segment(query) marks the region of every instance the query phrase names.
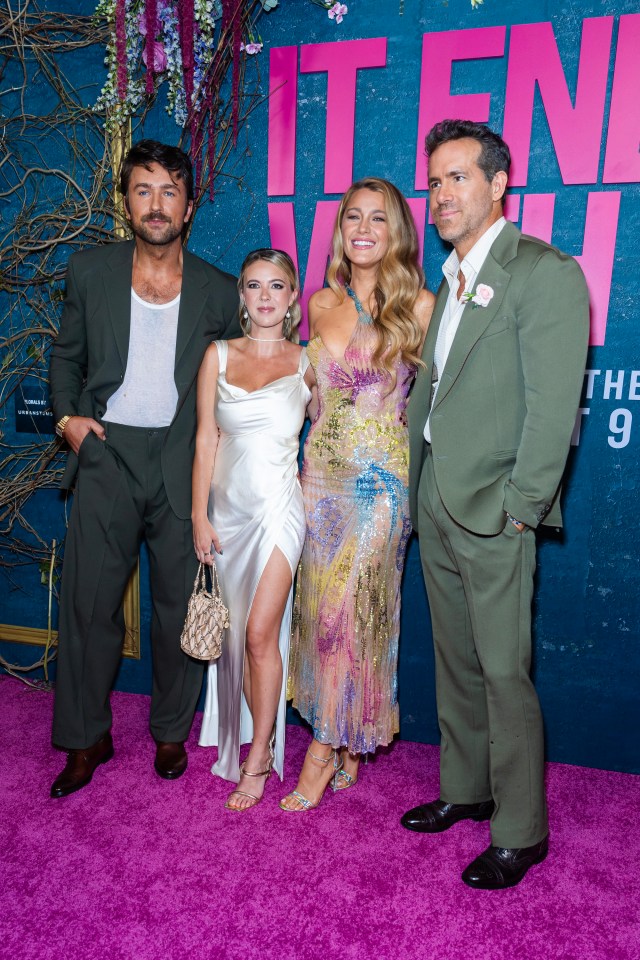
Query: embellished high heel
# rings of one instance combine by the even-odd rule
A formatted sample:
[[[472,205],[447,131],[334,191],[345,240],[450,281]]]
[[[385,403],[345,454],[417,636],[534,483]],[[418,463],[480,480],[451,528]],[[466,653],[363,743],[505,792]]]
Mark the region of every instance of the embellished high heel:
[[[320,797],[315,803],[305,797],[297,790],[293,791],[280,801],[280,808],[287,812],[305,812],[316,808],[322,800],[326,787],[326,785]],[[307,751],[311,757],[321,764],[326,765],[333,760],[333,775],[330,779],[327,785],[331,784],[334,793],[337,789],[337,780],[342,768],[342,761],[339,757],[338,751],[335,748],[328,757],[319,757],[312,752],[310,748]],[[284,806],[284,802],[291,797],[301,805],[300,808],[295,808]]]
[[[336,775],[336,782],[335,791],[337,792],[346,790],[356,785],[358,781],[358,776],[354,777],[346,772],[343,768]]]
[[[357,758],[358,762],[358,768],[354,774],[349,774],[343,767],[336,776],[336,791],[346,790],[356,785],[359,777],[359,767],[361,762],[368,763],[369,756],[368,752],[364,754],[364,762],[361,754],[353,754],[349,752],[349,758]],[[348,753],[348,748],[344,747],[343,751]]]
[[[254,808],[262,799],[264,795],[264,789],[261,796],[257,797],[254,795],[238,789],[234,789],[229,795],[225,803],[225,808],[234,812],[244,812]],[[241,775],[249,777],[265,777],[265,785],[271,775],[274,761],[275,729],[275,724],[268,744],[269,754],[269,758],[265,770],[258,772],[250,772],[245,769],[246,759],[239,767]],[[240,807],[231,806],[229,802],[234,795],[245,797],[254,801],[253,803]]]

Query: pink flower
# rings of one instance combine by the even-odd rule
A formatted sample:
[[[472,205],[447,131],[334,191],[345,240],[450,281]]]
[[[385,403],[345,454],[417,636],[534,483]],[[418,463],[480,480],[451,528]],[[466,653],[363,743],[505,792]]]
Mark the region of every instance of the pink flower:
[[[264,44],[256,42],[251,42],[247,44],[241,43],[240,48],[241,51],[245,51],[247,54],[252,55],[260,53]]]
[[[342,22],[344,15],[348,14],[348,9],[347,5],[337,2],[328,10],[328,17],[335,20],[338,24]]]
[[[465,292],[463,297],[466,302],[471,302],[476,306],[487,307],[494,295],[494,290],[489,285],[483,284],[479,284],[476,288],[475,294],[471,292]]]
[[[167,58],[163,43],[154,40],[152,44],[153,54],[153,64],[152,68],[154,73],[162,73],[167,67]],[[147,39],[143,50],[142,57],[144,63],[147,68],[149,67],[149,56],[148,52],[149,42]]]
[[[476,288],[476,292],[473,298],[473,302],[481,306],[486,307],[494,296],[494,290],[489,286],[485,284],[479,284]]]

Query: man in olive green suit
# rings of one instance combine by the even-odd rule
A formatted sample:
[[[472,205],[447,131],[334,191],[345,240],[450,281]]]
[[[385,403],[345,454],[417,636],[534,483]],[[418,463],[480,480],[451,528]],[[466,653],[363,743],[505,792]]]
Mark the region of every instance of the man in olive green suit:
[[[236,280],[187,252],[182,237],[193,208],[193,183],[190,159],[179,149],[146,139],[131,148],[123,164],[120,186],[135,240],[94,247],[70,257],[66,296],[59,335],[52,349],[50,383],[56,430],[71,448],[62,487],[76,486],[66,542],[60,606],[59,649],[53,731],[53,744],[69,751],[66,766],[51,788],[52,797],[63,797],[89,784],[97,766],[113,757],[109,693],[118,668],[124,634],[122,598],[143,538],[148,546],[152,600],[151,640],[153,669],[150,728],[156,742],[155,769],[164,779],[177,779],[187,767],[186,741],[201,687],[203,666],[180,651],[180,635],[196,570],[191,524],[191,474],[196,428],[196,377],[205,349],[213,339],[240,336]]]
[[[418,534],[433,626],[438,714],[441,733],[440,798],[406,812],[402,825],[418,832],[437,833],[464,819],[491,820],[491,845],[466,868],[461,878],[470,886],[493,890],[519,884],[529,868],[546,857],[548,827],[544,788],[544,755],[542,721],[537,695],[529,677],[531,657],[531,607],[535,561],[535,528],[541,523],[560,527],[559,489],[571,439],[585,366],[589,324],[588,294],[578,263],[542,241],[524,236],[502,216],[511,157],[504,141],[484,125],[452,120],[437,124],[426,137],[431,212],[441,237],[453,244],[423,350],[425,369],[420,371],[408,407],[410,442],[410,493],[413,522]]]

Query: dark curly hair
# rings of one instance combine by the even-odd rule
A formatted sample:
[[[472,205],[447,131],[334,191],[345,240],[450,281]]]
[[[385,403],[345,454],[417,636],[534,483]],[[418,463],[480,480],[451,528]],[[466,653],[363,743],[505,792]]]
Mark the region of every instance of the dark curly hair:
[[[488,181],[492,182],[495,176],[500,170],[509,175],[511,163],[511,156],[509,148],[505,141],[486,125],[467,120],[455,119],[446,119],[434,125],[425,138],[425,148],[428,155],[432,154],[439,146],[449,141],[467,138],[476,140],[481,146],[481,151],[477,163]]]
[[[144,139],[131,147],[127,153],[123,161],[120,174],[120,191],[126,198],[133,168],[139,165],[150,171],[151,163],[157,163],[171,174],[184,183],[188,201],[192,201],[194,197],[193,171],[190,159],[180,148],[172,146],[150,139]]]

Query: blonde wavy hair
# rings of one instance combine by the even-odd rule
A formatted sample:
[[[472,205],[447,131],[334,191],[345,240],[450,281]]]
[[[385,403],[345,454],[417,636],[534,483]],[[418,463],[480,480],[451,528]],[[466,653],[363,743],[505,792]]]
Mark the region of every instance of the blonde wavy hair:
[[[283,324],[283,335],[290,341],[297,343],[299,339],[297,328],[300,323],[302,314],[299,302],[299,282],[296,268],[289,254],[281,250],[272,248],[259,248],[249,253],[242,264],[239,275],[237,285],[240,296],[239,314],[240,324],[244,334],[249,334],[252,322],[244,317],[245,309],[243,290],[246,272],[249,266],[259,261],[265,261],[271,263],[284,273],[291,287],[291,291],[296,293],[296,298],[288,309],[289,317],[285,317]]]
[[[332,245],[332,258],[326,275],[329,286],[342,302],[346,297],[344,286],[351,283],[351,264],[344,251],[342,239],[342,221],[355,192],[364,189],[383,194],[385,201],[385,208],[388,230],[388,246],[378,268],[374,293],[375,305],[372,316],[374,328],[378,336],[378,342],[372,358],[373,365],[386,371],[393,376],[394,363],[400,356],[405,363],[414,368],[422,364],[419,353],[423,332],[414,314],[416,301],[425,283],[424,273],[418,261],[418,239],[414,221],[406,199],[392,183],[382,178],[368,177],[353,183],[342,198],[334,227]]]

